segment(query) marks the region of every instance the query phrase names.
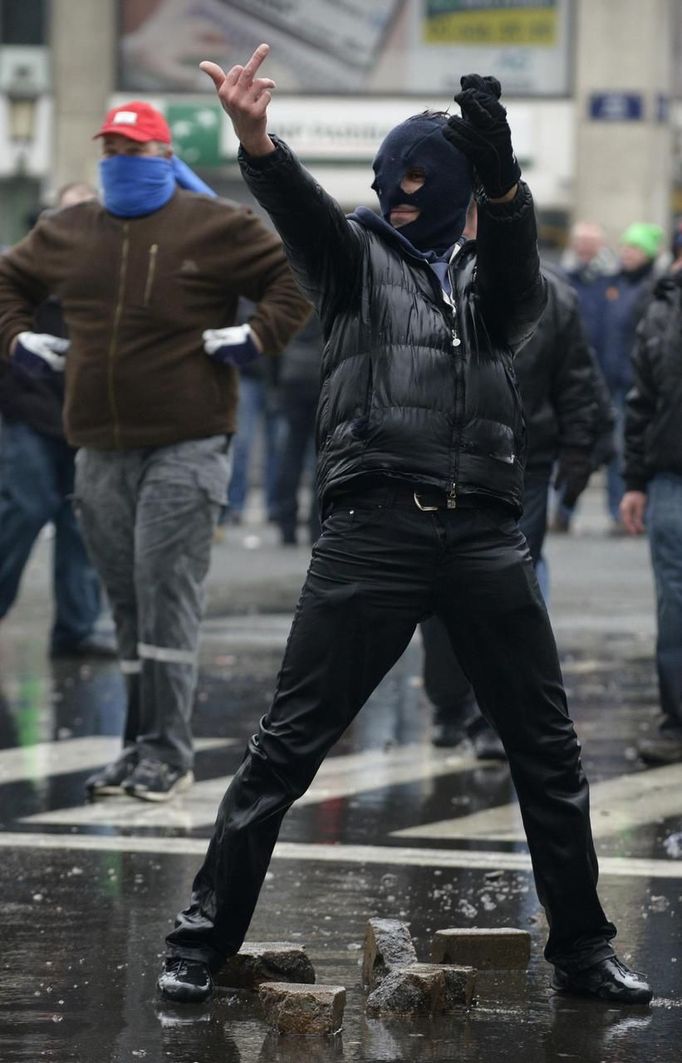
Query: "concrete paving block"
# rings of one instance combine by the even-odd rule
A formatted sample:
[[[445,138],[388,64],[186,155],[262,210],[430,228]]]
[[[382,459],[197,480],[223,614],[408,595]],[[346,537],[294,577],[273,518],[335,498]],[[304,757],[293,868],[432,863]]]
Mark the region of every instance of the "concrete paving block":
[[[266,982],[290,982],[312,984],[316,981],[314,968],[302,945],[282,942],[251,942],[243,944],[238,954],[229,958],[215,979],[217,985],[231,988],[254,989]]]
[[[299,984],[284,982],[270,982],[260,985],[259,995],[269,1024],[283,1034],[307,1035],[312,1034],[333,1034],[341,1029],[346,999],[345,987],[326,985]]]
[[[443,975],[441,992],[433,1004],[434,1010],[440,1012],[447,1012],[464,1007],[470,1007],[474,1001],[477,971],[474,967],[445,964],[416,964],[408,968],[413,972],[419,972],[440,971]]]
[[[368,923],[365,936],[362,975],[363,985],[375,988],[392,970],[417,963],[418,960],[408,927],[405,923],[395,919],[371,918]]]
[[[437,1010],[437,1003],[443,995],[444,980],[441,968],[431,965],[414,964],[416,965],[396,968],[388,973],[368,997],[365,1010],[370,1017],[429,1015]]]
[[[367,998],[366,1013],[371,1016],[403,1016],[428,1015],[447,1012],[472,1005],[476,980],[476,972],[473,968],[434,964],[417,963],[405,967],[397,968],[387,974],[381,982]]]
[[[431,958],[435,964],[453,964],[469,966],[479,969],[526,969],[530,958],[530,935],[527,931],[513,928],[482,929],[478,928],[457,928],[437,931],[432,941]]]

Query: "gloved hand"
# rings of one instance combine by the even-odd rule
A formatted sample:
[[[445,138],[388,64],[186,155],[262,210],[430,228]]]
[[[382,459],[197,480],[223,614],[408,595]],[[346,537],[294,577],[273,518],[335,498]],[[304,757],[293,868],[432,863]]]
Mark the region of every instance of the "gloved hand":
[[[24,331],[17,335],[11,360],[12,364],[29,374],[33,376],[47,375],[55,372],[63,374],[66,360],[64,356],[69,346],[69,340],[47,334]]]
[[[245,324],[218,329],[208,329],[203,332],[204,348],[207,354],[222,364],[231,365],[237,368],[241,368],[249,364],[260,356],[261,350],[249,325]]]
[[[462,117],[452,115],[443,129],[443,136],[470,160],[488,197],[501,199],[519,180],[521,171],[512,148],[511,133],[506,117],[506,110],[499,101],[501,90],[500,82],[494,77],[472,74],[460,78],[462,91],[454,97],[455,101],[461,107]]]
[[[560,453],[554,483],[555,489],[561,493],[562,503],[570,509],[574,506],[578,498],[587,486],[593,467],[591,455],[582,451],[569,449]]]

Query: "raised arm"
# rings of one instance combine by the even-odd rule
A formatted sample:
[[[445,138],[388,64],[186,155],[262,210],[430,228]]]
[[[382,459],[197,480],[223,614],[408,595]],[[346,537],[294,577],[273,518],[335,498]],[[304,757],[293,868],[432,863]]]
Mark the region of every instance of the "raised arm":
[[[299,284],[325,319],[338,306],[348,304],[359,292],[360,237],[346,219],[340,207],[303,168],[288,147],[267,132],[267,111],[275,84],[271,79],[256,76],[269,51],[269,46],[263,43],[255,51],[245,66],[235,66],[226,74],[216,62],[201,62],[201,69],[211,77],[223,108],[230,118],[240,143],[240,163],[245,180],[257,200],[270,216],[281,237]]]
[[[516,349],[532,335],[546,303],[544,284],[539,268],[536,226],[532,198],[528,188],[520,179],[520,169],[514,153],[505,109],[500,102],[501,88],[498,79],[473,74],[461,78],[462,91],[454,98],[462,110],[462,118],[453,114],[444,130],[445,137],[471,161],[478,180],[478,218],[476,290],[486,325],[497,339]]]

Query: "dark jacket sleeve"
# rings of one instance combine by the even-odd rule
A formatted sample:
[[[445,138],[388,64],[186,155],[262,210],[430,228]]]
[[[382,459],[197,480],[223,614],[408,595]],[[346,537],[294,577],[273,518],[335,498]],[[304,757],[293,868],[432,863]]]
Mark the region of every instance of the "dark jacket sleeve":
[[[45,249],[49,239],[50,220],[40,222],[22,241],[0,256],[0,357],[9,357],[9,345],[18,332],[34,330],[34,315],[38,307],[49,295],[48,280],[43,274],[42,265],[46,258]]]
[[[245,209],[235,213],[228,228],[225,241],[226,253],[229,257],[226,262],[232,282],[239,292],[255,304],[249,321],[261,342],[265,353],[277,355],[302,326],[311,313],[311,307],[301,293],[286,259],[280,240],[252,211]]]
[[[271,137],[276,145],[275,151],[267,156],[255,158],[248,156],[240,149],[239,158],[242,174],[254,197],[267,212],[281,237],[290,263],[301,288],[325,321],[338,308],[349,306],[359,295],[361,280],[360,270],[361,240],[355,229],[350,225],[338,203],[322,189],[283,142]]]
[[[532,197],[528,186],[520,181],[516,197],[508,203],[491,203],[483,192],[478,195],[477,259],[476,290],[482,315],[491,336],[515,351],[531,336],[546,305],[545,283],[540,272],[535,215]]]
[[[592,453],[599,433],[599,411],[596,394],[595,367],[580,319],[577,298],[568,285],[562,285],[557,294],[557,329],[553,348],[554,368],[551,383],[551,397],[557,418],[559,450],[582,451],[587,455]]]
[[[623,474],[627,490],[645,491],[650,474],[647,468],[645,457],[646,450],[645,443],[646,432],[655,415],[657,403],[655,384],[649,357],[649,345],[645,318],[638,328],[633,360],[634,384],[627,396],[626,403]]]

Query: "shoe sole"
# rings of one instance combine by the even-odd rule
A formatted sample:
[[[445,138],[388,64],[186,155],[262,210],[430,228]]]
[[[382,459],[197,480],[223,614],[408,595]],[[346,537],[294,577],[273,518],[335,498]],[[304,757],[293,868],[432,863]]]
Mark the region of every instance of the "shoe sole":
[[[141,800],[158,803],[170,800],[175,796],[188,790],[194,784],[194,775],[190,771],[168,790],[164,792],[141,789],[137,789],[133,787],[127,788],[125,791],[128,795]]]

